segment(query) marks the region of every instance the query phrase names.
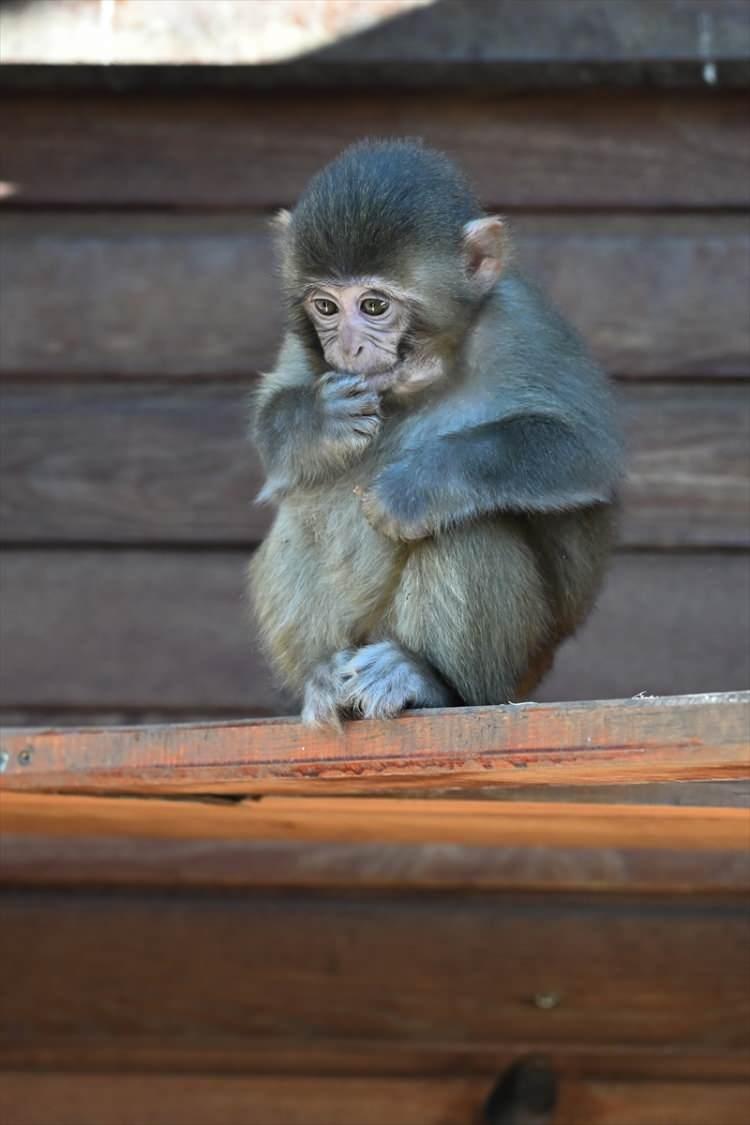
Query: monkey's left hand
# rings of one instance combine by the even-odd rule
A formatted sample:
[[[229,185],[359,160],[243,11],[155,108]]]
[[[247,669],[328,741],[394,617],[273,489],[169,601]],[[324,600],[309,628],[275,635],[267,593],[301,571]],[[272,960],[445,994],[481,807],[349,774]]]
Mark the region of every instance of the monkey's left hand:
[[[355,492],[360,496],[363,512],[367,520],[373,528],[390,539],[398,541],[413,541],[428,537],[435,530],[429,519],[427,496],[419,490],[410,487],[406,467],[395,462],[378,474],[372,486],[368,489],[355,488]]]

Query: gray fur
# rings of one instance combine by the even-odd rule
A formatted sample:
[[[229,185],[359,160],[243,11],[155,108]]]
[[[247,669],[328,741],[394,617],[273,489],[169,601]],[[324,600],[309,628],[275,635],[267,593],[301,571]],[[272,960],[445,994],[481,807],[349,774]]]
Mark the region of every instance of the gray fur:
[[[275,371],[265,378],[257,398],[255,436],[268,473],[265,496],[280,501],[274,527],[251,563],[250,583],[262,638],[281,681],[304,701],[305,721],[336,724],[342,715],[389,716],[408,706],[504,703],[529,692],[551,663],[555,649],[585,618],[599,589],[610,547],[621,452],[606,381],[573,331],[516,270],[508,268],[488,296],[467,313],[465,291],[451,346],[451,322],[439,325],[441,378],[406,397],[369,391],[366,379],[327,372],[293,316]],[[419,296],[425,307],[450,308],[444,275],[425,269]],[[441,211],[429,202],[431,183],[428,176],[410,189],[427,197],[426,216]],[[329,194],[336,186],[335,163],[325,179]],[[419,250],[411,249],[415,274],[419,272]],[[296,211],[287,236],[295,239]],[[420,149],[415,149],[410,166],[418,166]],[[384,175],[400,162],[385,163]]]
[[[302,719],[312,725],[340,725],[340,716],[372,718],[390,718],[411,707],[433,707],[448,706],[456,702],[457,696],[436,674],[429,664],[392,641],[382,641],[354,649],[342,650],[315,669],[305,685]]]

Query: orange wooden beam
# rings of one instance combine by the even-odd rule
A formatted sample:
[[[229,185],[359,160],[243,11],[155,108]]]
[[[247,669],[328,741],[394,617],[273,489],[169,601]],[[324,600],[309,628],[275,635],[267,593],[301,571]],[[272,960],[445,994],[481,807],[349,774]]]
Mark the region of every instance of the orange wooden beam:
[[[0,789],[94,792],[162,792],[339,794],[394,790],[595,785],[750,778],[750,692],[558,704],[528,704],[412,713],[394,721],[349,722],[340,733],[312,730],[291,719],[74,730],[11,729],[0,734]]]
[[[5,792],[1,801],[0,883],[24,885],[72,884],[291,887],[425,888],[469,890],[659,892],[713,895],[750,894],[750,812],[744,809],[440,799],[272,797],[220,805],[197,801]]]

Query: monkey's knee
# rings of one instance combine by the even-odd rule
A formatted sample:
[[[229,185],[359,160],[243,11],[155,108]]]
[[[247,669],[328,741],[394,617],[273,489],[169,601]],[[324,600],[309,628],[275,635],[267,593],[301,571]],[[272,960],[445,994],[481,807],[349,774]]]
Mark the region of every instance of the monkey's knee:
[[[497,517],[440,536],[411,553],[394,600],[391,621],[396,637],[409,649],[420,654],[454,688],[466,705],[502,704],[514,700],[532,661],[544,646],[549,634],[550,614],[544,586],[532,552],[514,520]]]

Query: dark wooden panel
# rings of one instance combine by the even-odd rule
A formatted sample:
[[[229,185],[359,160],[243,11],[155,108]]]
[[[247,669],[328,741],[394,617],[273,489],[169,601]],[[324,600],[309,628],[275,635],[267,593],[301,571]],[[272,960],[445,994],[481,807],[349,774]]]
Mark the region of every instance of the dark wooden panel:
[[[0,1041],[0,1072],[17,1071],[115,1074],[124,1072],[145,1075],[176,1073],[252,1076],[291,1075],[324,1076],[434,1077],[484,1075],[494,1081],[499,1073],[528,1053],[528,1044],[505,1039],[501,1042],[461,1043],[454,1040],[418,1045],[390,1040],[310,1039],[301,1044],[257,1038],[247,1045],[227,1037],[215,1037],[210,1041],[159,1042],[132,1037],[111,1041],[103,1039],[68,1042],[61,1037],[25,1043],[17,1038]],[[750,1052],[743,1048],[679,1046],[676,1050],[631,1044],[606,1045],[556,1042],[544,1044],[542,1052],[559,1075],[607,1081],[676,1081],[741,1083],[750,1080]]]
[[[746,643],[750,630],[750,560],[744,555],[650,555],[645,553],[619,557],[592,617],[579,635],[564,644],[550,674],[536,694],[536,698],[548,700],[560,699],[622,697],[640,693],[669,694],[676,690],[697,692],[746,688],[750,683],[750,649]]]
[[[620,542],[630,546],[750,546],[750,394],[741,386],[674,385],[618,387],[618,397],[628,450],[628,476],[624,487]]]
[[[421,890],[583,892],[689,894],[723,901],[750,894],[750,816],[746,808],[643,808],[619,805],[619,786],[609,790],[618,804],[597,805],[455,799],[415,797],[267,797],[237,804],[163,799],[171,776],[167,769],[149,799],[10,792],[3,792],[0,881],[4,886],[112,886],[297,889]],[[462,793],[483,796],[487,790],[461,778]],[[644,754],[644,774],[664,755],[650,750]],[[71,772],[71,783],[87,784],[82,771]],[[106,759],[106,735],[97,740]],[[684,773],[695,768],[695,754]],[[215,741],[226,744],[219,729]],[[578,763],[570,752],[572,770]]]
[[[398,1125],[471,1125],[493,1085],[490,1077],[408,1078],[315,1077],[299,1076],[262,1077],[166,1075],[162,1076],[16,1073],[0,1073],[0,1112],[11,1125],[170,1125],[294,1125],[380,1125],[393,1118],[394,1106],[398,1106]],[[719,1087],[719,1094],[703,1104],[722,1105],[728,1088]]]
[[[19,543],[141,543],[257,543],[269,527],[273,510],[252,503],[262,483],[261,467],[245,434],[249,397],[247,387],[216,384],[181,388],[144,383],[127,385],[98,384],[7,386],[0,388],[0,540]],[[628,440],[630,472],[625,491],[620,541],[630,546],[750,546],[750,397],[742,385],[700,382],[656,385],[637,382],[619,386],[622,417]]]
[[[4,215],[0,221],[3,252],[0,264],[0,373],[12,375],[79,376],[237,376],[267,368],[274,358],[282,326],[271,242],[266,221],[256,216]],[[735,216],[580,216],[576,218],[525,215],[513,220],[520,264],[543,283],[610,371],[626,375],[747,375],[750,370],[750,235],[745,219]]]
[[[246,552],[58,550],[6,552],[1,560],[0,633],[4,658],[0,670],[0,707],[47,707],[184,710],[194,713],[227,708],[233,711],[290,713],[270,691],[242,606]],[[621,698],[639,693],[666,694],[743,689],[750,683],[748,560],[744,554],[640,554],[618,557],[596,613],[578,637],[566,643],[552,673],[536,697],[548,699]]]
[[[397,1125],[474,1125],[493,1083],[493,1076],[427,1078],[365,1077],[234,1076],[53,1074],[22,1072],[0,1073],[0,1113],[14,1125],[128,1125],[147,1121],[149,1125],[277,1125],[379,1125],[394,1120],[394,1107],[398,1107]],[[555,1125],[668,1125],[746,1125],[749,1107],[748,1085],[739,1083],[684,1081],[653,1081],[627,1082],[573,1078],[560,1082],[559,1103],[554,1118]]]
[[[5,142],[4,180],[10,184],[10,204],[86,204],[238,206],[271,207],[294,200],[311,174],[348,143],[365,135],[419,135],[460,159],[485,202],[502,207],[707,207],[747,205],[750,180],[747,97],[720,91],[669,94],[649,92],[504,96],[497,94],[469,96],[435,92],[421,94],[377,90],[374,94],[350,92],[343,103],[339,94],[286,94],[174,96],[6,97],[0,109],[0,126]]]
[[[661,1125],[738,1125],[746,1121],[750,1110],[750,1087],[746,1084],[701,1084],[697,1082],[672,1082],[664,1081],[633,1083],[605,1081],[583,1082],[562,1086],[560,1102],[553,1125]]]
[[[2,898],[0,1038],[32,1045],[64,1038],[72,1047],[98,1038],[149,1041],[175,1047],[223,1038],[248,1047],[260,1039],[290,1046],[309,1040],[349,1039],[417,1044],[526,1042],[532,1049],[542,1043],[747,1048],[750,983],[746,970],[750,918],[744,906],[694,902],[686,895],[669,899],[600,901],[560,896],[366,895],[355,891],[341,900],[303,892],[293,895],[258,892],[224,897],[173,891],[169,896],[102,891],[76,894],[61,891],[4,892]],[[534,999],[552,993],[560,1000],[547,1010]]]

